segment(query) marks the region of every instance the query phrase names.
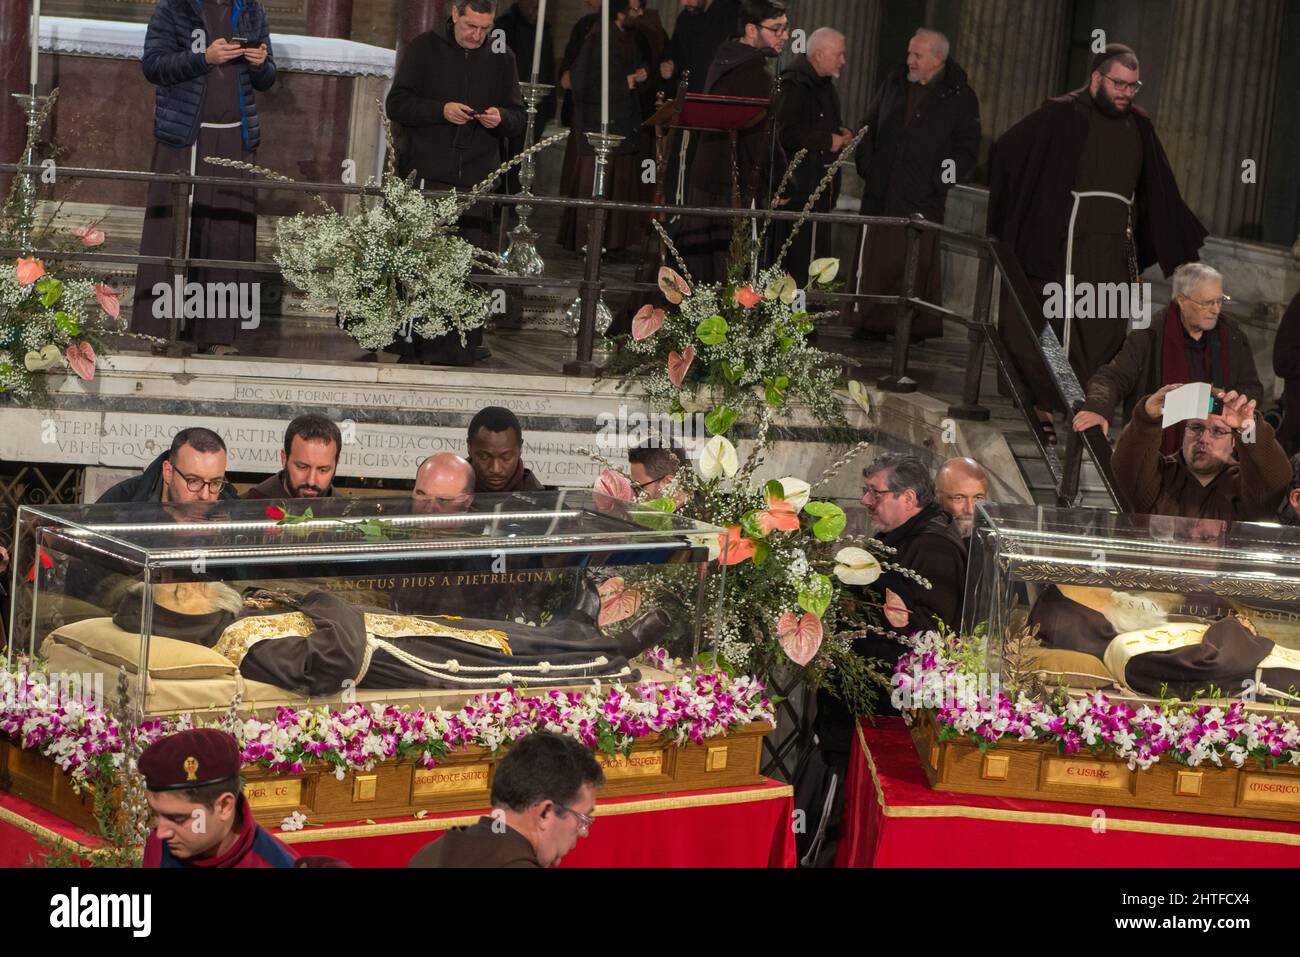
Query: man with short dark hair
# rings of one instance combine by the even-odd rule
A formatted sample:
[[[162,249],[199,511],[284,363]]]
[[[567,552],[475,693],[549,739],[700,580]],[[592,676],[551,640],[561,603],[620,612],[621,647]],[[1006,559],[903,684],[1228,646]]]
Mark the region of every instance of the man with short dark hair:
[[[484,492],[542,491],[546,488],[522,462],[523,441],[521,424],[512,411],[502,407],[484,407],[472,418],[468,431],[468,458],[475,472],[477,487]]]
[[[242,763],[239,745],[233,736],[213,727],[184,730],[156,741],[141,753],[139,764],[155,826],[146,840],[142,865],[147,868],[292,868],[298,855],[257,824],[243,791],[239,772]]]
[[[280,453],[282,470],[244,492],[242,498],[251,500],[297,498],[334,497],[333,481],[341,451],[342,437],[338,426],[327,417],[317,413],[305,413],[292,420],[285,433],[284,448]]]
[[[672,481],[681,467],[687,464],[688,460],[683,449],[675,445],[664,446],[657,443],[644,443],[628,451],[630,477],[635,493],[651,499],[657,497],[662,489]]]
[[[227,452],[225,443],[217,433],[203,427],[189,427],[178,432],[168,450],[162,453],[138,476],[123,480],[109,489],[98,499],[96,503],[158,502],[179,503],[237,498],[233,485],[225,479]]]
[[[491,789],[492,815],[481,817],[475,825],[450,829],[443,837],[419,850],[407,866],[414,868],[499,867],[508,868],[554,867],[588,832],[593,823],[597,789],[604,784],[604,772],[590,750],[574,738],[540,730],[513,744],[496,769]]]

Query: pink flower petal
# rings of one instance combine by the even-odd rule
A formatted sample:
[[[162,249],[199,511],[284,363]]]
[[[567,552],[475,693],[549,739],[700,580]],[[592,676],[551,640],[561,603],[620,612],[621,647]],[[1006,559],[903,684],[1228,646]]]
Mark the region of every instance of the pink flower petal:
[[[635,315],[632,322],[632,336],[635,341],[642,341],[654,335],[664,323],[666,316],[664,310],[656,308],[649,304],[645,304]]]
[[[619,577],[606,580],[600,587],[601,607],[598,624],[603,627],[628,619],[637,613],[641,607],[642,597],[638,590],[626,588],[624,578]]]
[[[99,283],[94,286],[94,291],[101,308],[113,319],[119,319],[121,310],[119,298],[121,294],[105,283]]]
[[[70,366],[76,375],[85,381],[93,381],[95,373],[97,358],[92,346],[88,342],[80,341],[69,346],[66,352],[66,356]]]
[[[680,389],[683,385],[687,374],[695,356],[695,350],[693,345],[687,347],[682,354],[672,350],[669,354],[667,362],[667,370],[670,381],[675,387]]]
[[[594,492],[620,501],[631,502],[635,496],[630,480],[621,473],[614,470],[606,469],[601,472],[595,484]]]
[[[777,627],[779,642],[789,658],[798,665],[806,666],[815,656],[822,643],[824,633],[821,620],[810,612],[798,617],[793,611],[787,611],[779,618]]]
[[[15,271],[18,284],[24,286],[29,285],[45,275],[45,269],[41,260],[34,258],[21,258],[16,261]]]
[[[660,290],[669,303],[676,305],[681,303],[683,298],[691,295],[691,289],[683,277],[674,270],[666,266],[661,266],[659,270],[657,280]]]

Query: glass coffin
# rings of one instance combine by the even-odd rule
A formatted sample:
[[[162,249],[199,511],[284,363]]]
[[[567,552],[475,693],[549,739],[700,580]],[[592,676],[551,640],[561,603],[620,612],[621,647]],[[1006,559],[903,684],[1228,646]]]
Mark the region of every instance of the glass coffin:
[[[962,632],[984,637],[989,671],[1006,684],[1031,684],[1048,691],[1063,687],[1079,693],[1101,688],[1113,695],[1147,699],[1225,697],[1272,705],[1300,705],[1300,528],[1156,516],[1119,515],[1103,510],[981,504],[972,541]]]
[[[723,590],[722,567],[708,558],[720,529],[584,492],[476,495],[468,505],[403,497],[161,504],[30,507],[19,509],[8,664],[23,655],[41,658],[50,671],[102,682],[111,702],[123,671],[131,704],[142,716],[226,710],[238,694],[244,708],[381,701],[459,707],[467,697],[495,687],[553,688],[660,675],[634,660],[655,645],[684,658],[699,653],[702,633],[715,633]]]

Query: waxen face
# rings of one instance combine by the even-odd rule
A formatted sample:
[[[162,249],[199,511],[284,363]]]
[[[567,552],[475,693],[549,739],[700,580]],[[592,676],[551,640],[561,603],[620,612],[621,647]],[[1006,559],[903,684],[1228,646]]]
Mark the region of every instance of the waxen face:
[[[287,456],[281,451],[281,457],[285,472],[285,484],[291,497],[320,497],[329,490],[335,473],[339,451],[338,446],[333,441],[307,440],[298,435],[292,439],[290,452]]]
[[[1231,461],[1234,444],[1234,432],[1221,417],[1213,415],[1203,420],[1189,420],[1184,431],[1182,453],[1189,470],[1195,475],[1203,477],[1214,477]]]
[[[921,510],[917,506],[915,490],[908,489],[898,493],[890,492],[888,486],[889,472],[882,471],[874,474],[865,481],[862,503],[870,516],[873,527],[878,531],[887,532],[899,527]]]
[[[231,836],[236,824],[238,799],[232,792],[220,796],[211,808],[192,801],[181,791],[147,791],[147,798],[159,838],[176,858],[183,860],[199,859],[216,855]]]
[[[482,46],[494,24],[494,16],[488,13],[477,13],[467,7],[462,15],[454,5],[451,6],[455,40],[464,49],[476,49]]]
[[[987,483],[977,478],[956,473],[951,474],[945,473],[940,484],[936,489],[936,496],[940,505],[953,519],[962,537],[969,537],[972,533],[977,503],[987,498]]]
[[[493,432],[485,428],[479,428],[469,443],[469,459],[476,473],[477,485],[480,490],[488,492],[498,492],[504,489],[517,470],[522,452],[522,438],[513,428],[500,432]]]
[[[1139,83],[1139,71],[1130,69],[1124,66],[1116,59],[1104,64],[1102,70],[1093,72],[1090,82],[1090,92],[1104,113],[1114,116],[1122,115],[1129,110],[1137,93],[1135,84]]]
[[[536,841],[535,850],[539,861],[543,867],[550,867],[555,865],[576,846],[579,839],[587,835],[587,830],[577,814],[591,815],[595,808],[596,788],[590,783],[583,785],[576,796],[564,810],[551,801],[541,802],[536,820]]]
[[[1207,280],[1196,287],[1191,295],[1177,297],[1184,324],[1193,333],[1213,330],[1217,325],[1222,308],[1223,289],[1221,280]]]
[[[203,453],[186,444],[175,453],[175,461],[164,461],[162,469],[162,483],[161,502],[180,503],[217,500],[221,490],[213,492],[211,482],[224,481],[227,458],[225,451]],[[188,487],[191,482],[197,484],[201,479],[202,483],[196,492]]]
[[[908,82],[927,84],[943,65],[945,61],[937,56],[932,38],[926,36],[912,37],[907,48]]]

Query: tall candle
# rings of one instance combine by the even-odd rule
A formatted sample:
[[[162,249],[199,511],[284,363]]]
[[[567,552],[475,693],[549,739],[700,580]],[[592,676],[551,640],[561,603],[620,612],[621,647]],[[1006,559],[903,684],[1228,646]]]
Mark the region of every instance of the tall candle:
[[[540,67],[542,54],[546,9],[546,0],[540,0],[537,17],[531,76],[531,81],[534,85],[539,82]]]
[[[602,58],[601,127],[601,132],[607,132],[609,121],[610,58],[610,15],[609,0],[602,0],[601,49]]]
[[[30,84],[34,91],[38,81],[38,61],[40,17],[40,0],[33,0],[30,28]]]

